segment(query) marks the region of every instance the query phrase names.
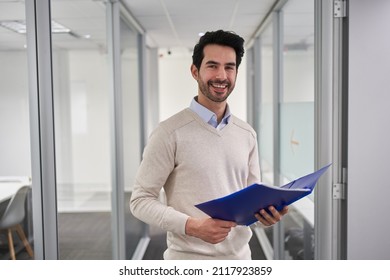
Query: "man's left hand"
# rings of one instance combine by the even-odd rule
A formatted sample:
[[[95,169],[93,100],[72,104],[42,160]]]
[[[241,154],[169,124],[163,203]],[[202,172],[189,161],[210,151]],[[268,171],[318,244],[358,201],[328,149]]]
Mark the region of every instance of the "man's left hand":
[[[259,213],[256,213],[255,216],[258,220],[260,222],[264,225],[266,226],[270,226],[275,224],[281,220],[284,215],[288,212],[288,206],[285,206],[281,211],[277,211],[274,206],[271,206],[267,208],[273,214],[271,215],[264,209],[260,210]]]

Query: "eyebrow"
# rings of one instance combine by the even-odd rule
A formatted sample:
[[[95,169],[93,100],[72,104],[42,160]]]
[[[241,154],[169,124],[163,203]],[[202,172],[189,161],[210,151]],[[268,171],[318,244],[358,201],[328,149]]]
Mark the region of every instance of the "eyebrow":
[[[209,61],[208,62],[207,60],[206,65],[220,65],[221,63],[211,60]],[[224,65],[226,66],[236,66],[236,63],[234,62],[229,62]]]

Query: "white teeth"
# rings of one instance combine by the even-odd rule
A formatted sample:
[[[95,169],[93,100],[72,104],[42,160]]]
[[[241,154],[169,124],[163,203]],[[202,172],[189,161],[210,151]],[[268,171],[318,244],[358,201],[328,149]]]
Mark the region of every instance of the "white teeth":
[[[214,87],[221,88],[225,88],[226,86],[227,85],[217,84],[213,84]]]

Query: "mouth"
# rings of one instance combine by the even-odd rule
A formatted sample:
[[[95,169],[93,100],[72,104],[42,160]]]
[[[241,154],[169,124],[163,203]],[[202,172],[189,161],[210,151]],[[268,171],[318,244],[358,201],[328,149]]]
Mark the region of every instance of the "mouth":
[[[217,91],[224,91],[228,88],[229,84],[225,82],[224,83],[218,82],[210,82],[209,84]]]

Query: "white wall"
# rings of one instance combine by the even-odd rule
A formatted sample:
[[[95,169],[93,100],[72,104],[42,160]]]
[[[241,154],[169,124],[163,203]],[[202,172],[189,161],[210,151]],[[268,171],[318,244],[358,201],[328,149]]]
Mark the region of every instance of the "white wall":
[[[190,72],[190,68],[192,61],[192,53],[186,49],[171,49],[171,55],[167,55],[167,50],[160,50],[159,69],[159,78],[160,120],[164,120],[176,113],[189,106],[193,97],[197,95],[198,91],[196,82],[193,78]],[[246,121],[246,101],[247,97],[246,86],[246,62],[245,56],[240,66],[235,89],[227,100],[233,114]]]
[[[125,184],[125,190],[132,190],[134,184],[136,172],[138,168],[141,158],[141,151],[140,124],[139,89],[138,57],[136,49],[127,49],[122,55],[121,65],[122,63],[122,88],[123,98],[122,102],[123,118],[123,148]]]
[[[390,82],[389,78],[390,68],[390,39],[388,30],[390,25],[390,1],[386,0],[367,1],[363,0],[349,1],[349,100],[348,170],[348,243],[347,254],[348,259],[390,259],[390,227],[388,215],[388,208],[390,195],[389,170],[390,146],[390,131],[388,123],[390,119]]]
[[[109,185],[110,181],[110,128],[108,74],[106,56],[96,51],[88,50],[90,51],[69,51],[69,59],[71,114],[71,131],[72,151],[73,160],[72,164],[74,180],[74,184],[100,184]]]
[[[110,90],[108,86],[109,76],[107,65],[107,55],[97,50],[73,50],[67,52],[68,61],[62,61],[60,69],[56,69],[57,80],[69,78],[57,90],[56,94],[57,98],[63,100],[62,104],[57,104],[57,111],[62,110],[61,116],[57,113],[57,119],[56,142],[65,138],[72,143],[68,145],[56,146],[57,154],[62,156],[57,158],[62,168],[57,170],[59,183],[71,184],[81,186],[88,186],[95,190],[110,190],[111,186],[111,119],[111,107]],[[122,83],[121,87],[123,94],[122,98],[123,122],[123,153],[125,173],[125,189],[130,189],[133,185],[136,171],[140,161],[140,117],[138,91],[138,59],[134,49],[122,52]],[[66,178],[65,174],[72,174],[72,178]],[[63,101],[69,99],[69,106]],[[62,73],[68,71],[68,77]],[[59,95],[69,95],[67,98]],[[65,128],[70,125],[70,129]],[[69,159],[70,163],[66,164]]]
[[[283,59],[284,59],[284,73],[283,98],[283,102],[314,102],[314,50],[311,49],[306,51],[293,51],[285,52]]]
[[[30,143],[29,116],[28,84],[27,63],[27,56],[26,52],[12,51],[7,52],[0,52],[0,145],[0,176],[31,176]]]
[[[107,65],[107,54],[98,50],[56,50],[53,54],[54,98],[56,154],[56,165],[59,200],[60,202],[63,194],[70,194],[77,192],[111,191],[111,152],[110,143],[111,139],[110,118],[110,91],[108,87],[109,77]],[[27,53],[20,51],[0,52],[0,166],[0,176],[13,177],[31,177],[31,172],[28,78],[27,67]],[[132,51],[122,53],[123,81],[122,85],[123,95],[123,122],[125,181],[125,189],[132,189],[136,172],[141,158],[140,141],[138,85],[138,59],[136,54]],[[60,205],[60,210],[64,208]]]

